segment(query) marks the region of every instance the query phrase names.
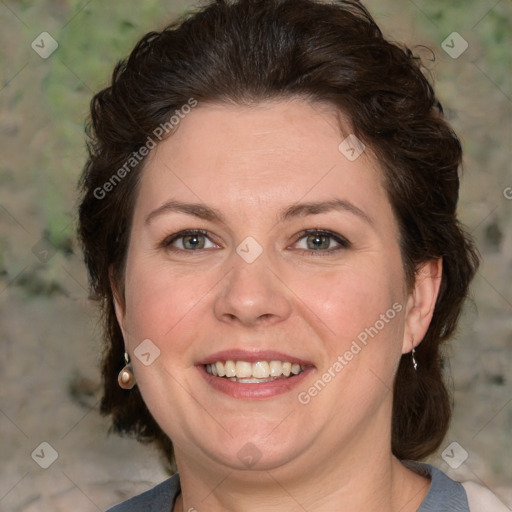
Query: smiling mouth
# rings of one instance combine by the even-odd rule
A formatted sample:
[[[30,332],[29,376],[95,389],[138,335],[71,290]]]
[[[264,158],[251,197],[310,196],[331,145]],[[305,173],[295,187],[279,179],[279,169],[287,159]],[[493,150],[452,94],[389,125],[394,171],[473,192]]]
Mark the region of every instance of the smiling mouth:
[[[215,377],[224,378],[233,382],[253,384],[263,383],[278,380],[289,379],[295,377],[304,371],[305,366],[285,361],[271,360],[273,361],[260,361],[254,362],[227,360],[204,365],[206,372]]]

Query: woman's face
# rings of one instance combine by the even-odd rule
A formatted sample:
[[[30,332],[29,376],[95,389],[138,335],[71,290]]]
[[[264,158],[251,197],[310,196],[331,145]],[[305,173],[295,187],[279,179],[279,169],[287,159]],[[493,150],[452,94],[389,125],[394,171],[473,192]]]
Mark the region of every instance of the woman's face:
[[[347,129],[342,136],[339,121],[332,109],[296,99],[250,106],[199,105],[181,120],[177,132],[155,148],[143,172],[135,208],[126,268],[124,302],[115,304],[142,396],[154,417],[173,442],[178,457],[204,467],[240,469],[272,469],[300,464],[303,470],[347,455],[356,447],[375,450],[380,441],[389,443],[393,378],[402,353],[411,351],[413,339],[421,341],[430,317],[418,310],[418,295],[408,293],[400,254],[398,229],[377,165],[368,148],[358,157],[361,147],[354,146]],[[238,378],[219,377],[209,365]]]

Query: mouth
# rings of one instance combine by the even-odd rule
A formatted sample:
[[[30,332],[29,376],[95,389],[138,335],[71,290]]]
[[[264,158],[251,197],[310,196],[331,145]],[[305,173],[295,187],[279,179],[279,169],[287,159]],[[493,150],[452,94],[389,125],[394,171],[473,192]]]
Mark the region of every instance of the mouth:
[[[251,384],[256,384],[292,378],[300,374],[305,370],[306,366],[288,361],[273,360],[252,362],[239,360],[227,360],[225,361],[218,361],[204,365],[206,373],[213,376],[226,379],[232,382]]]
[[[283,353],[267,351],[229,350],[214,354],[195,364],[208,385],[215,390],[234,398],[245,399],[261,399],[270,398],[290,391],[298,386],[316,368],[312,363]]]

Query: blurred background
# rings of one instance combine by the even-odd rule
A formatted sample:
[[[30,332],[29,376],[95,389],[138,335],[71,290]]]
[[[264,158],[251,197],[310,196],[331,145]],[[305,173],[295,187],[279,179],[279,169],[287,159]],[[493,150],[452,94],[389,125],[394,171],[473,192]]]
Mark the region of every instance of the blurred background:
[[[75,235],[76,184],[85,159],[84,124],[92,94],[107,84],[113,67],[145,32],[159,28],[198,5],[184,0],[111,1],[79,0],[0,1],[0,459],[0,511],[97,511],[145,490],[166,477],[155,451],[136,442],[107,435],[109,422],[99,415],[99,361],[101,354],[101,335],[94,305],[87,300],[87,281]],[[456,479],[472,479],[488,487],[512,509],[512,181],[511,0],[369,0],[365,2],[388,38],[415,46],[434,80],[438,95],[466,150],[459,217],[478,242],[484,262],[472,288],[473,297],[465,309],[461,329],[450,347],[449,378],[455,401],[454,419],[446,441],[430,461]]]

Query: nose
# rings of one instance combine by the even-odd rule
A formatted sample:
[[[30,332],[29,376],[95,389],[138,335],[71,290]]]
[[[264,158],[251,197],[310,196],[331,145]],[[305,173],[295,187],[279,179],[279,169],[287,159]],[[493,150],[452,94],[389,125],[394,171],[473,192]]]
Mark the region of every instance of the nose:
[[[226,277],[215,301],[214,308],[215,316],[219,321],[241,325],[246,327],[267,324],[274,324],[284,321],[290,316],[292,309],[289,290],[269,266],[263,256],[251,263],[246,262],[236,254],[233,254],[233,268]]]

